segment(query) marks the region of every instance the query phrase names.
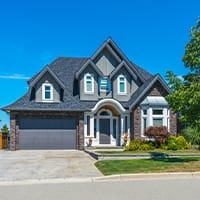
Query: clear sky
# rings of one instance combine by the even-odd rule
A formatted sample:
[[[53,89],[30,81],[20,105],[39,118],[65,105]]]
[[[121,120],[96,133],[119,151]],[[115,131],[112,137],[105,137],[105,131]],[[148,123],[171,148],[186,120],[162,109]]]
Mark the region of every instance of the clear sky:
[[[23,95],[28,90],[27,78],[32,76],[42,68],[46,64],[50,62],[59,56],[76,57],[85,57],[90,56],[101,43],[110,35],[132,61],[148,70],[152,73],[159,73],[164,77],[166,70],[173,70],[176,74],[181,75],[185,73],[184,65],[181,60],[184,50],[185,45],[189,39],[189,33],[191,26],[195,25],[197,19],[200,15],[200,0],[98,0],[64,0],[28,0],[20,0],[16,1],[2,0],[0,2],[0,107],[4,106],[13,102]],[[0,126],[5,123],[9,123],[9,116],[0,110]]]

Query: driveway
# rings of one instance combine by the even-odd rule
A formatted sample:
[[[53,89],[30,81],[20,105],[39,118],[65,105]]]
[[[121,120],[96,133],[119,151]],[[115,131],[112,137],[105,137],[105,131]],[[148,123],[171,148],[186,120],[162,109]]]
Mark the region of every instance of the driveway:
[[[94,161],[89,155],[82,151],[74,150],[20,150],[18,151],[0,151],[0,181],[11,181],[33,179],[49,179],[58,178],[56,179],[63,178],[81,178],[101,176],[102,175],[94,165]]]

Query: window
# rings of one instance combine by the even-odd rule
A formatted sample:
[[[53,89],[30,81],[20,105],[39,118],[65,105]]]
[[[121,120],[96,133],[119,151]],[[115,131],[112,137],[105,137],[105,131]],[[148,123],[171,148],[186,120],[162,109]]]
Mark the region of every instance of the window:
[[[143,115],[147,115],[147,110],[143,110]]]
[[[110,116],[110,113],[107,111],[103,111],[99,114],[102,116]]]
[[[163,126],[163,118],[153,118],[153,126],[154,126],[158,127]]]
[[[143,109],[141,113],[141,134],[143,138],[144,136],[144,134],[147,128],[147,109]]]
[[[118,75],[118,94],[126,94],[126,79],[124,75],[120,75],[119,77]]]
[[[97,121],[95,117],[94,122],[94,138],[96,138],[96,131],[97,131],[96,127]]]
[[[88,114],[87,119],[87,136],[90,136],[90,116]]]
[[[153,109],[153,115],[163,115],[163,109]]]
[[[100,79],[100,91],[103,92],[109,92],[110,90],[110,79],[109,81],[108,77],[103,77],[101,78]]]
[[[169,128],[169,112],[167,108],[166,107],[162,108],[154,108],[148,107],[150,108],[146,108],[142,109],[141,114],[141,135],[144,136],[145,130],[150,126],[154,126],[158,127],[165,126]]]
[[[117,129],[116,131],[117,120],[116,119],[113,119],[113,138],[117,139],[116,138]]]
[[[53,99],[53,88],[52,84],[48,83],[44,83],[42,86],[42,97],[43,101],[52,101]]]
[[[85,74],[84,79],[84,92],[87,93],[94,93],[94,77],[90,74]]]

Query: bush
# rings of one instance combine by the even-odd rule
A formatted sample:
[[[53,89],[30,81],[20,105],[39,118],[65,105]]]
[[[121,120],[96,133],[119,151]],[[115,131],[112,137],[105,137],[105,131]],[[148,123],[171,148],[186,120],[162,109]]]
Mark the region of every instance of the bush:
[[[184,130],[183,129],[183,134],[187,141],[193,145],[197,145],[200,150],[200,130],[197,128],[193,128],[189,127],[187,128]]]
[[[155,147],[153,143],[148,141],[138,140],[134,140],[130,141],[129,145],[125,147],[125,150],[128,151],[135,151],[142,150],[146,151],[147,150],[151,150],[155,149]]]
[[[171,150],[178,150],[187,149],[191,148],[191,146],[186,140],[183,136],[177,136],[179,137],[171,136],[167,139],[166,144],[166,149]]]
[[[167,137],[168,139],[169,133],[167,129],[168,128],[164,126],[158,127],[150,126],[152,127],[147,128],[145,132],[145,135],[150,138],[152,138],[155,142],[157,147],[159,147],[166,142]]]

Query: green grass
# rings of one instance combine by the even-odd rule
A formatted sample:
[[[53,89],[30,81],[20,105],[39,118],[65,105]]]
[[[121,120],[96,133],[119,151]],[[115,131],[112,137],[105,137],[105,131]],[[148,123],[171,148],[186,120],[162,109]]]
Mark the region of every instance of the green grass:
[[[200,171],[200,157],[178,157],[174,158],[153,159],[143,159],[123,160],[109,160],[99,161],[95,163],[96,167],[105,175],[121,174],[134,173],[140,173],[161,172],[189,172]]]

